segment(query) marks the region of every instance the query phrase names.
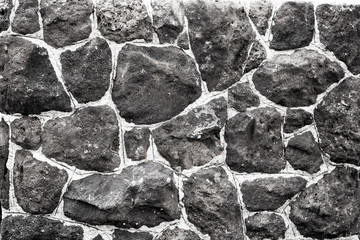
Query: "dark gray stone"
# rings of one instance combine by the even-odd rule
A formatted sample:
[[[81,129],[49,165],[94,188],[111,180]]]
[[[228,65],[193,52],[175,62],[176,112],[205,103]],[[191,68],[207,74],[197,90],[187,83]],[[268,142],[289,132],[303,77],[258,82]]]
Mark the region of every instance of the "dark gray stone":
[[[91,40],[81,47],[73,51],[68,50],[61,54],[61,61],[63,78],[68,89],[80,104],[101,99],[109,88],[110,82],[110,75],[112,67],[111,51],[108,44],[104,39],[98,37]]]
[[[190,111],[186,114],[178,116],[174,118],[152,131],[152,134],[159,153],[167,160],[168,160],[173,168],[188,169],[194,166],[201,166],[211,161],[216,156],[220,155],[223,151],[223,147],[220,141],[220,132],[224,125],[227,118],[227,102],[222,96],[209,102]]]
[[[202,233],[209,234],[211,239],[226,240],[230,239],[235,240],[243,240],[244,236],[242,224],[242,214],[238,200],[238,195],[235,186],[229,181],[228,176],[222,167],[212,167],[214,168],[202,169],[197,172],[192,174],[190,178],[184,182],[184,196],[183,201],[185,206],[189,221],[195,225]]]
[[[285,149],[285,158],[291,165],[294,169],[306,171],[310,173],[315,173],[319,171],[320,167],[323,162],[322,158],[321,151],[318,144],[315,140],[312,133],[308,130],[307,132],[297,135],[290,139],[286,148]]]
[[[17,10],[16,8],[15,16],[12,23],[11,22],[12,30],[13,31],[22,34],[31,34],[36,32],[40,30],[40,27],[38,14],[39,8],[38,4],[38,0],[19,0],[19,4]]]
[[[144,4],[141,0],[126,0],[118,1],[108,0],[104,0],[97,3],[97,12],[98,27],[102,35],[108,39],[116,42],[121,43],[138,39],[143,39],[147,42],[152,42],[152,26],[150,17]]]
[[[250,3],[249,16],[252,21],[257,28],[258,31],[261,35],[265,35],[266,31],[268,28],[268,22],[272,14],[273,6],[274,5],[270,2],[272,1],[262,0],[261,1],[257,0],[259,1],[254,1]]]
[[[247,58],[249,49],[256,36],[252,28],[248,17],[242,6],[238,3],[227,1],[215,1],[193,0],[184,2],[185,14],[188,20],[189,32],[191,47],[199,67],[203,80],[206,81],[209,91],[223,90],[235,83],[240,79],[243,73],[243,66]]]
[[[182,32],[178,37],[177,45],[181,48],[187,50],[189,49],[189,38],[187,32]]]
[[[360,211],[359,199],[360,195],[359,172],[352,168],[339,166],[333,170],[330,174],[325,174],[321,180],[305,189],[290,205],[291,206],[290,219],[296,226],[299,232],[304,236],[319,239],[340,237],[346,235],[350,230],[353,224],[357,221]]]
[[[333,62],[324,55],[321,54],[314,50],[300,49],[289,55],[284,55],[280,54],[269,60],[264,62],[255,72],[253,76],[253,81],[257,90],[263,95],[272,101],[283,106],[290,107],[294,107],[307,106],[315,103],[318,94],[322,93],[332,84],[339,81],[344,75],[344,71],[338,63]]]
[[[279,8],[275,13],[274,24],[271,28],[273,38],[270,43],[270,48],[277,50],[285,50],[304,47],[309,45],[313,38],[314,30],[314,7],[312,3],[306,2],[300,2],[290,1],[282,4]]]
[[[251,47],[248,58],[247,59],[244,64],[244,73],[246,73],[252,70],[253,69],[258,68],[262,62],[266,59],[266,55],[267,56],[265,47],[258,41],[255,41]]]
[[[229,119],[225,129],[225,139],[227,143],[227,149],[226,162],[231,169],[238,172],[253,172],[276,173],[285,168],[286,163],[283,157],[283,150],[284,146],[282,141],[281,130],[282,117],[278,111],[274,108],[267,107],[253,110],[249,112],[242,112]]]
[[[133,122],[137,124],[151,124],[167,120],[177,115],[198,98],[201,94],[201,88],[200,77],[195,64],[194,60],[178,48],[173,46],[163,47],[149,47],[126,44],[119,53],[117,69],[117,75],[115,80],[112,94],[112,98],[119,110],[120,116],[124,118],[129,122]]]
[[[126,153],[127,157],[132,159],[136,161],[145,159],[147,156],[147,152],[150,145],[150,139],[149,141],[150,134],[150,130],[147,128],[133,128],[133,129],[124,133],[124,138]]]
[[[252,240],[257,240],[268,239],[275,240],[280,239],[284,239],[285,237],[286,228],[284,220],[281,216],[273,213],[261,212],[251,216],[246,219],[245,222],[247,231],[246,233],[248,237]]]
[[[313,120],[313,118],[312,114],[304,110],[300,109],[288,109],[287,108],[286,113],[285,121],[283,129],[285,133],[290,133],[307,125],[308,125],[312,124]]]
[[[66,93],[62,85],[58,80],[53,67],[50,61],[47,50],[34,44],[27,40],[15,37],[5,37],[0,39],[0,111],[8,114],[19,113],[24,115],[33,114],[40,114],[41,112],[53,110],[70,112],[72,110],[69,96]]]
[[[88,38],[92,30],[91,27],[91,21],[90,17],[94,10],[94,7],[91,0],[79,0],[75,1],[71,0],[58,1],[48,0],[41,0],[40,11],[42,19],[44,34],[44,38],[45,42],[52,46],[57,48],[66,46],[67,45],[71,45],[81,40]]]
[[[83,229],[78,226],[64,225],[64,223],[60,221],[47,218],[40,216],[12,216],[11,215],[3,219],[1,226],[1,234],[2,240],[68,240],[83,240]]]
[[[12,0],[4,0],[0,2],[0,32],[5,31],[9,28],[10,24],[10,15],[13,7]]]
[[[72,182],[64,196],[64,212],[66,216],[78,221],[99,225],[113,225],[124,228],[139,228],[144,225],[151,227],[156,226],[163,222],[176,220],[180,218],[179,198],[178,191],[175,185],[173,172],[159,163],[148,161],[135,166],[131,166],[124,169],[120,174],[106,175],[95,174]]]
[[[260,100],[258,96],[252,91],[250,87],[249,82],[244,82],[242,83],[237,83],[229,89],[228,94],[229,101],[229,105],[235,109],[240,112],[244,112],[247,108],[256,107],[260,105]]]
[[[159,240],[201,240],[201,238],[194,232],[190,230],[187,230],[177,227],[173,228],[168,228],[164,231],[157,237],[154,239]]]
[[[6,166],[7,161],[9,156],[9,126],[5,121],[4,119],[1,119],[0,126],[0,206],[6,209],[9,209],[9,189],[10,185],[9,178],[9,171]]]
[[[113,240],[152,240],[153,238],[153,237],[150,233],[144,232],[131,232],[124,230],[116,229],[114,232],[113,236]]]
[[[91,240],[104,240],[102,236],[99,234],[94,238]]]
[[[72,165],[80,169],[107,172],[111,171],[120,166],[119,147],[119,128],[117,119],[114,111],[109,106],[95,106],[78,109],[70,116],[57,118],[50,120],[45,123],[42,138],[43,139],[42,152],[49,158],[54,158],[59,161]]]
[[[296,194],[303,190],[306,186],[307,181],[300,177],[291,177],[287,178],[281,177],[276,178],[270,177],[262,178],[251,181],[246,181],[241,184],[241,191],[243,195],[243,200],[247,209],[251,211],[275,210],[282,206],[287,200],[291,198]]]
[[[41,144],[41,123],[38,117],[31,117],[25,116],[14,120],[11,124],[11,141],[26,149],[31,149],[35,150],[39,148]]]

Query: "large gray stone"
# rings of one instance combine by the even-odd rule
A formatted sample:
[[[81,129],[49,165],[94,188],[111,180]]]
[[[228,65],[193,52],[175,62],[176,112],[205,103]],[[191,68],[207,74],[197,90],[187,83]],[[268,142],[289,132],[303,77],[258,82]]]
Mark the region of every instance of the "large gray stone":
[[[38,117],[31,117],[25,116],[14,120],[11,124],[11,141],[26,149],[31,149],[35,150],[39,148],[41,144],[41,123]]]
[[[268,239],[275,240],[280,239],[284,239],[285,237],[286,228],[284,220],[282,217],[274,213],[260,212],[247,218],[245,221],[246,229],[247,229],[246,233],[248,237],[252,240],[257,240]]]
[[[248,108],[252,107],[256,107],[260,105],[260,100],[258,96],[252,91],[250,87],[249,82],[245,82],[241,83],[237,83],[228,90],[229,105],[235,109],[240,112],[244,112]]]
[[[182,228],[177,227],[173,228],[169,227],[171,228],[168,228],[155,238],[155,240],[201,240],[201,239],[196,233],[191,230],[187,230]]]
[[[268,22],[272,14],[273,6],[272,2],[267,0],[260,0],[256,1],[253,1],[250,3],[249,16],[252,21],[257,28],[258,31],[261,35],[265,35],[266,31],[268,28]]]
[[[114,232],[113,236],[113,240],[152,240],[153,238],[153,237],[150,233],[146,232],[131,232],[124,230],[116,229]]]
[[[147,128],[134,128],[124,133],[124,141],[126,153],[127,157],[132,159],[136,161],[145,159],[147,156],[147,152],[150,145],[150,130]]]
[[[0,124],[0,206],[6,209],[9,209],[9,190],[10,186],[9,177],[9,172],[6,166],[6,164],[8,160],[9,154],[9,126],[2,117]]]
[[[10,24],[10,15],[13,7],[12,0],[1,0],[0,3],[0,32],[5,31],[9,28]]]
[[[40,26],[38,14],[39,8],[39,1],[37,0],[19,0],[19,4],[16,10],[14,18],[11,24],[12,28],[12,31],[22,34],[31,34],[36,32],[40,30]]]
[[[287,109],[286,112],[285,121],[283,129],[285,133],[290,133],[307,125],[309,125],[313,123],[313,117],[311,113],[306,111],[302,109]]]
[[[77,109],[71,116],[57,118],[47,121],[43,128],[42,140],[43,139],[42,151],[48,158],[52,158],[84,170],[91,170],[103,172],[109,172],[120,166],[119,147],[119,128],[117,119],[114,110],[105,105],[103,106],[94,106]]]

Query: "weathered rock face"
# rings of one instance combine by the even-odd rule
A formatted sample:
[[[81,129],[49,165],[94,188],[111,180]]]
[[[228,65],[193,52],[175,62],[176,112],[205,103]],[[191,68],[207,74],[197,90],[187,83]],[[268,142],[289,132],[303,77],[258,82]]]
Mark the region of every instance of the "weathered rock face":
[[[93,5],[91,0],[80,0],[76,1],[68,0],[58,1],[46,0],[42,0],[40,7],[41,7],[40,12],[41,13],[44,31],[44,40],[50,45],[57,48],[76,43],[78,41],[88,38],[91,32],[91,23],[90,16],[93,12]]]
[[[10,185],[9,178],[9,173],[7,168],[6,165],[9,155],[9,125],[3,120],[5,119],[1,119],[0,124],[0,201],[1,207],[6,208],[4,209],[9,209],[9,189]]]
[[[324,98],[314,111],[314,116],[319,134],[320,141],[320,145],[324,152],[330,155],[330,160],[339,163],[350,163],[360,165],[360,161],[359,157],[360,151],[360,136],[359,113],[359,105],[360,97],[359,93],[360,89],[360,78],[351,77],[346,79],[342,82]]]
[[[304,110],[300,109],[288,109],[287,108],[286,113],[285,121],[283,129],[285,133],[290,133],[307,125],[308,125],[312,124],[313,120],[313,118],[312,114]]]
[[[165,47],[146,47],[126,44],[119,54],[118,60],[117,73],[113,88],[112,97],[120,112],[120,116],[124,118],[129,122],[133,122],[137,124],[151,124],[167,120],[175,116],[185,109],[188,105],[196,100],[201,94],[200,78],[193,60],[181,50],[173,46]]]
[[[248,58],[247,59],[244,64],[244,73],[246,73],[260,66],[260,65],[266,58],[266,50],[264,46],[258,41],[255,41],[251,47]]]
[[[126,153],[127,157],[130,158],[135,161],[145,159],[147,156],[147,152],[150,145],[150,139],[149,141],[150,134],[150,130],[147,128],[133,128],[133,129],[124,133],[124,138]]]
[[[35,150],[39,148],[41,144],[41,123],[38,117],[30,117],[24,116],[26,117],[19,118],[14,120],[11,124],[11,140],[23,148],[28,149],[33,149]]]
[[[276,214],[272,213],[261,212],[251,216],[246,219],[245,222],[247,231],[246,234],[251,240],[255,240],[270,239],[275,240],[280,239],[284,239],[286,230],[286,225],[285,227],[284,219],[280,216]]]
[[[238,83],[231,87],[228,92],[229,104],[229,105],[235,109],[240,112],[244,112],[247,108],[259,106],[260,102],[260,100],[258,96],[252,91],[250,87],[249,82],[245,82],[243,83]]]
[[[181,48],[187,50],[189,49],[189,38],[187,32],[182,32],[178,37],[177,41],[177,45]]]
[[[47,240],[51,239],[62,240],[83,240],[83,229],[78,226],[72,226],[64,225],[61,221],[49,219],[41,216],[31,216],[27,217],[23,216],[9,216],[2,220],[1,229],[1,234],[2,240]]]
[[[48,164],[49,163],[42,162],[34,158],[30,152],[25,150],[18,150],[15,155],[14,174],[14,182],[15,194],[19,204],[24,211],[34,214],[51,214],[59,204],[62,189],[67,182],[68,176],[65,170],[61,170]]]
[[[29,34],[34,33],[40,30],[40,27],[38,15],[39,8],[38,4],[38,0],[19,0],[19,4],[17,9],[16,10],[14,19],[11,25],[12,25],[12,31],[22,34]]]
[[[238,172],[257,172],[274,173],[278,172],[285,167],[286,163],[283,157],[283,144],[281,134],[281,126],[282,118],[279,112],[274,108],[265,107],[267,108],[256,109],[249,112],[242,112],[229,119],[225,129],[225,139],[227,143],[227,149],[226,162],[231,169]]]
[[[194,232],[190,230],[186,230],[178,227],[176,227],[172,229],[170,228],[168,228],[164,231],[157,237],[154,239],[159,240],[201,240],[201,238]]]
[[[273,35],[273,38],[270,43],[270,48],[278,50],[285,50],[303,47],[309,45],[312,40],[314,31],[314,7],[312,3],[304,2],[300,2],[291,1],[283,3],[280,7],[275,13],[274,21],[274,25],[270,28]]]
[[[83,46],[73,51],[68,50],[61,54],[61,60],[63,77],[68,90],[69,90],[79,103],[84,103],[101,99],[109,88],[110,82],[110,75],[112,67],[111,55],[111,51],[108,44],[104,39],[97,37],[88,42]]]
[[[230,1],[218,1],[218,2],[199,0],[193,0],[184,2],[185,10],[185,14],[188,20],[191,47],[199,67],[203,80],[206,81],[209,91],[219,90],[223,90],[239,80],[243,73],[242,67],[247,58],[249,48],[255,37],[255,34],[251,26],[248,18],[244,10],[240,5]]]
[[[249,16],[254,24],[257,28],[258,32],[262,35],[265,35],[266,31],[268,28],[268,22],[272,14],[273,6],[271,1],[270,1],[264,0],[266,1],[254,1],[250,3]]]
[[[241,212],[236,189],[229,180],[227,175],[223,168],[219,167],[212,167],[214,168],[202,169],[192,175],[188,180],[184,182],[184,196],[183,201],[185,206],[189,221],[195,225],[202,233],[209,234],[211,239],[215,239],[224,240],[229,239],[240,240],[244,239],[243,228],[241,224]]]
[[[178,116],[157,128],[152,131],[152,134],[159,152],[166,160],[168,160],[173,168],[181,168],[188,169],[194,166],[201,166],[211,161],[216,156],[222,154],[223,148],[220,142],[220,132],[227,118],[227,104],[225,99],[222,97],[213,100],[188,112],[187,114]]]
[[[297,177],[283,178],[284,177],[274,178],[270,177],[266,178],[257,179],[253,181],[246,181],[242,183],[241,187],[241,191],[243,195],[243,200],[248,210],[252,211],[275,210],[282,206],[285,202],[299,192],[303,190],[306,186],[307,181],[301,177]]]
[[[147,161],[138,165],[125,168],[119,175],[105,175],[95,174],[72,182],[64,196],[64,211],[65,215],[75,220],[93,224],[110,224],[124,228],[139,228],[143,225],[152,227],[166,221],[171,221],[180,218],[179,199],[178,190],[175,185],[172,171],[160,164],[151,161]]]
[[[355,74],[360,73],[360,55],[359,57],[360,45],[358,41],[360,35],[359,20],[360,14],[360,5],[334,5],[324,4],[318,6],[316,10],[316,15],[320,37],[320,41],[325,45],[327,49],[334,52],[335,56],[346,64],[349,70]]]
[[[108,39],[114,41],[118,43],[139,39],[143,39],[147,42],[151,42],[152,38],[151,21],[146,8],[144,4],[141,0],[124,0],[120,1],[106,0],[102,0],[97,5],[97,12],[98,27],[102,35]]]
[[[153,237],[150,233],[144,232],[131,232],[124,230],[116,229],[114,232],[113,236],[113,240],[152,240],[153,238]]]
[[[54,110],[61,111],[71,111],[71,105],[69,96],[65,92],[63,87],[56,77],[55,72],[49,58],[47,50],[34,44],[29,41],[15,37],[5,37],[0,39],[0,112],[11,114],[14,113],[20,113],[24,115],[33,114],[38,114],[44,111]]]
[[[295,201],[290,204],[291,208],[290,218],[297,227],[300,233],[306,237],[311,237],[320,239],[344,236],[350,229],[359,216],[360,208],[358,201],[360,195],[359,172],[353,168],[340,166],[336,168],[329,174],[327,174],[317,183],[310,186],[301,193]]]
[[[0,18],[0,32],[5,31],[9,28],[10,22],[10,17],[11,11],[13,7],[12,0],[2,0],[0,3],[0,13],[1,11]]]
[[[308,130],[307,132],[297,135],[290,139],[286,148],[285,149],[285,158],[291,165],[295,169],[306,171],[310,173],[314,173],[320,171],[320,166],[323,162],[322,158],[321,151],[318,144],[315,140],[312,133]]]
[[[118,151],[119,147],[119,128],[117,119],[114,111],[109,106],[98,106],[94,107],[89,107],[78,109],[70,116],[66,117],[56,118],[45,123],[42,136],[43,142],[42,152],[49,158],[54,158],[57,160],[84,170],[92,170],[104,172],[112,171],[114,168],[119,167],[120,159]]]
[[[332,61],[325,56],[313,50],[301,49],[289,55],[278,55],[262,64],[254,74],[253,77],[253,81],[257,90],[263,95],[272,101],[283,106],[290,107],[297,107],[310,105],[316,102],[317,95],[325,91],[331,84],[339,81],[344,76],[344,72],[338,63]]]

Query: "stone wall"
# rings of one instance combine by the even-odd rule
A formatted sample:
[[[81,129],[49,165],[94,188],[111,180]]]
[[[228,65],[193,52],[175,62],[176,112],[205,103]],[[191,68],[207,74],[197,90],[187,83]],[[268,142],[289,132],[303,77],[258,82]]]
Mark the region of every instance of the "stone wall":
[[[301,239],[321,239],[328,238],[357,239],[360,232],[360,77],[360,5],[323,4],[307,2],[230,1],[192,0],[177,1],[173,0],[0,0],[0,168],[1,236],[3,240],[169,240]]]

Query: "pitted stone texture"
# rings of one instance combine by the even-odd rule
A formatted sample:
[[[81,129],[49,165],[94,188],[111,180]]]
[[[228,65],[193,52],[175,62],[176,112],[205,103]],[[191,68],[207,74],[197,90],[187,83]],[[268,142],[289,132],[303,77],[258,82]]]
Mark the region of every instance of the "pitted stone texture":
[[[172,229],[170,228],[168,228],[164,231],[157,237],[156,236],[155,240],[201,240],[201,238],[194,232],[190,230],[183,229],[178,227],[176,227]]]
[[[22,34],[31,34],[36,32],[40,30],[39,17],[38,18],[39,5],[38,0],[19,0],[19,4],[16,10],[14,19],[12,23],[11,22],[12,30],[13,31]]]
[[[359,20],[360,16],[360,5],[338,5],[322,4],[317,7],[316,11],[316,15],[320,37],[320,42],[325,45],[327,49],[334,52],[335,56],[346,64],[348,68],[353,74],[360,74],[360,57],[359,53],[360,49],[360,45],[358,40],[360,36]]]
[[[144,232],[131,232],[124,230],[116,229],[114,232],[113,236],[113,240],[152,240],[153,238],[153,237],[150,233]]]
[[[242,83],[237,83],[228,90],[229,105],[235,109],[240,112],[244,112],[247,108],[256,107],[260,105],[260,100],[258,96],[252,91],[250,87],[249,82],[244,82]]]
[[[265,35],[266,31],[268,28],[268,22],[272,14],[273,6],[274,5],[270,2],[272,1],[262,0],[261,1],[257,0],[259,1],[254,1],[250,3],[249,16],[252,21],[257,28],[258,31],[261,35]]]
[[[87,103],[85,102],[100,100],[104,95],[108,89],[110,84],[110,75],[112,68],[111,51],[108,44],[104,39],[98,37],[91,40],[81,47],[73,51],[68,50],[62,53],[61,56],[62,72],[64,80],[68,90],[69,90],[79,103]]]
[[[291,1],[283,3],[280,7],[275,13],[274,24],[271,28],[273,38],[270,43],[270,48],[277,50],[285,50],[304,47],[309,45],[313,38],[314,30],[314,7],[312,3],[304,2],[300,2]]]
[[[267,178],[262,178],[251,181],[246,181],[241,184],[241,191],[243,195],[243,200],[247,209],[251,211],[275,210],[282,206],[287,200],[291,198],[296,194],[303,190],[306,186],[307,181],[300,177],[288,177],[290,178],[279,177],[277,178],[269,177]]]
[[[44,34],[44,38],[45,42],[54,47],[58,48],[73,44],[81,40],[88,38],[91,32],[91,21],[90,17],[93,12],[93,4],[91,0],[80,0],[76,1],[70,0],[57,1],[49,0],[42,0],[40,7],[41,7],[40,11],[42,19]]]
[[[253,75],[253,81],[257,90],[263,95],[272,101],[283,106],[290,107],[294,107],[307,106],[315,103],[318,94],[322,93],[332,84],[339,81],[344,76],[344,72],[339,64],[330,60],[326,56],[321,54],[314,50],[300,49],[289,55],[278,55],[262,64]]]
[[[94,106],[77,109],[71,116],[56,118],[45,123],[42,138],[43,140],[42,151],[48,158],[52,158],[84,170],[91,170],[103,172],[109,172],[120,166],[119,147],[119,128],[117,119],[114,111],[109,106]]]
[[[260,212],[247,218],[245,221],[247,231],[246,234],[251,240],[257,240],[268,239],[275,240],[280,239],[284,239],[285,237],[286,228],[284,220],[282,217],[274,213]]]
[[[186,32],[182,32],[179,36],[177,40],[177,45],[181,48],[187,50],[189,49],[189,38],[187,32],[185,31]]]
[[[147,156],[147,152],[150,145],[150,130],[147,128],[134,128],[124,133],[124,138],[126,153],[127,157],[132,159],[136,161],[145,159]]]
[[[121,43],[138,39],[143,39],[147,42],[152,42],[152,26],[150,17],[144,4],[141,0],[126,0],[118,1],[108,0],[104,0],[97,3],[97,11],[96,11],[98,23],[98,28],[101,33],[104,37],[108,39],[116,42]]]
[[[13,7],[12,0],[2,0],[0,3],[0,32],[5,31],[9,28],[10,24],[10,15]]]
[[[264,46],[258,41],[255,41],[253,45],[251,47],[249,54],[245,63],[244,72],[245,74],[253,69],[258,68],[262,62],[266,59],[266,50]]]
[[[307,125],[308,125],[312,124],[313,120],[313,118],[312,114],[304,110],[300,109],[288,109],[287,108],[286,113],[285,121],[283,129],[285,133],[290,133]]]
[[[15,37],[5,37],[0,39],[0,111],[7,114],[19,113],[24,115],[33,114],[40,114],[41,112],[53,110],[62,111],[71,111],[71,102],[62,85],[58,80],[53,67],[50,61],[47,50],[34,44],[29,41]]]
[[[231,169],[238,172],[252,172],[275,173],[285,168],[286,163],[283,157],[283,145],[281,133],[281,128],[282,118],[279,112],[274,108],[267,107],[253,110],[249,112],[242,112],[229,119],[225,129],[225,139],[227,143],[227,149],[226,162]]]
[[[0,124],[0,180],[0,206],[6,209],[9,209],[9,189],[10,185],[9,178],[9,172],[6,166],[7,161],[9,156],[9,126],[5,121],[4,119],[1,119]]]
[[[83,240],[83,229],[78,226],[64,225],[64,223],[60,221],[47,218],[40,216],[12,216],[11,215],[3,219],[1,226],[1,234],[2,240],[55,240]]]
[[[31,149],[35,150],[39,148],[41,144],[41,123],[38,117],[31,117],[25,116],[14,120],[11,124],[11,139],[12,141],[20,146],[25,149]]]
[[[360,161],[359,157],[360,151],[360,124],[359,109],[360,97],[359,93],[360,89],[360,78],[350,77],[342,82],[326,96],[314,111],[314,116],[318,131],[320,140],[320,146],[324,152],[330,155],[330,160],[337,163],[351,163],[356,165],[360,165]]]
[[[294,137],[290,139],[286,148],[285,149],[285,158],[291,165],[295,170],[299,170],[306,171],[310,173],[315,173],[319,171],[320,167],[323,162],[322,158],[321,151],[318,144],[315,140],[312,133],[308,131],[299,135],[295,135]]]
[[[65,170],[61,170],[44,162],[42,162],[34,158],[31,152],[24,150],[18,150],[15,155],[14,174],[14,183],[15,195],[18,201],[18,203],[24,211],[34,214],[50,214],[55,210],[59,203],[62,190],[67,181],[68,176]]]
[[[192,174],[190,178],[184,182],[184,196],[183,200],[189,221],[195,225],[203,234],[209,234],[211,239],[226,240],[230,239],[237,240],[243,240],[244,236],[242,224],[242,216],[236,188],[229,180],[226,171],[221,167],[212,167],[214,168],[202,169],[197,172]]]
[[[352,226],[356,222],[360,212],[360,208],[358,200],[360,196],[359,172],[352,168],[339,166],[333,170],[330,174],[326,174],[323,178],[316,183],[310,186],[299,195],[294,202],[290,203],[291,208],[290,217],[291,221],[295,224],[299,232],[306,237],[311,237],[319,239],[340,237],[346,235]]]
[[[201,90],[200,77],[195,64],[194,60],[181,50],[173,46],[163,47],[149,47],[126,44],[119,53],[117,69],[117,75],[115,80],[112,94],[112,98],[119,110],[120,116],[124,118],[129,122],[133,122],[137,124],[151,124],[167,120],[177,115],[198,98],[201,94]]]
[[[113,225],[124,228],[139,228],[144,225],[151,227],[156,226],[163,222],[176,220],[180,218],[179,198],[178,191],[175,185],[173,172],[159,163],[148,161],[134,166],[126,167],[120,174],[108,175],[95,174],[72,182],[64,196],[64,212],[66,216],[78,221],[99,225]]]
[[[189,32],[191,47],[199,67],[203,80],[206,81],[209,91],[223,90],[240,80],[243,73],[243,66],[247,58],[248,52],[252,42],[254,41],[255,35],[248,17],[240,4],[230,1],[191,0],[184,3],[185,9],[185,14],[188,20]]]
[[[201,166],[211,161],[216,156],[220,155],[223,151],[223,147],[220,141],[220,132],[224,125],[227,118],[227,103],[223,96],[193,109],[186,114],[178,116],[155,129],[152,132],[158,151],[165,159],[169,161],[171,166],[175,169],[189,169],[194,166]]]

